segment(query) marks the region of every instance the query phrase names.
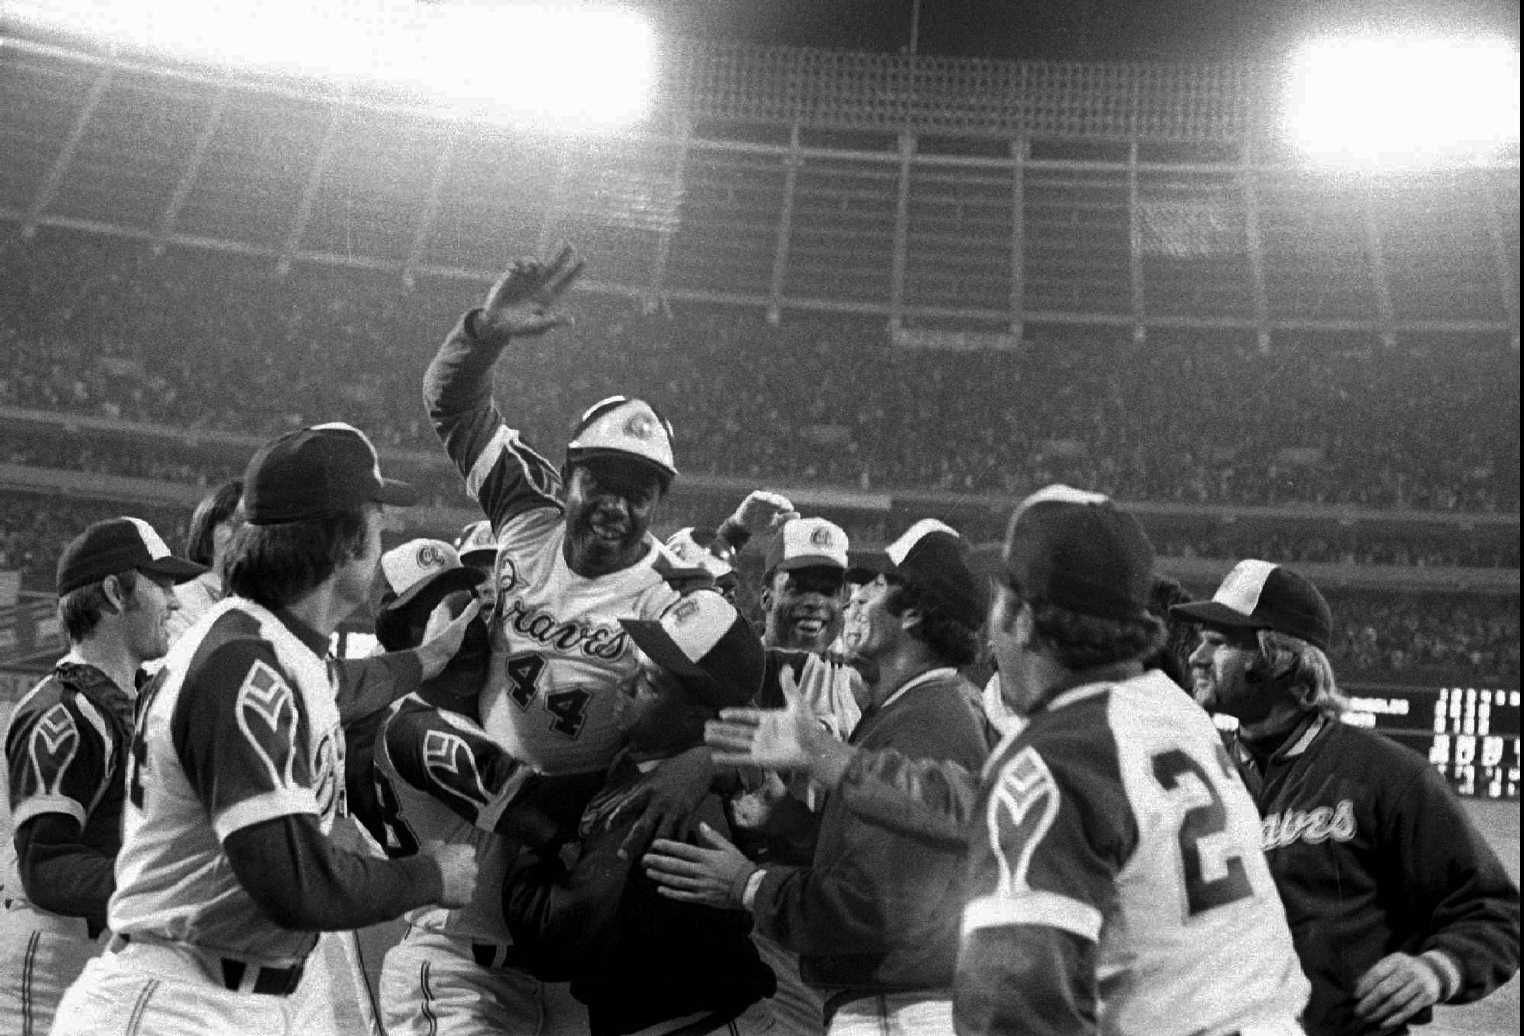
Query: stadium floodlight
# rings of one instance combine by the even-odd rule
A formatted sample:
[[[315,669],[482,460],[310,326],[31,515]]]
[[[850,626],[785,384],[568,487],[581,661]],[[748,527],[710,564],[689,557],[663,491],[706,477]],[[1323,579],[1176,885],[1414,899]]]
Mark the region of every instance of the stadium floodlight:
[[[1452,162],[1486,160],[1519,140],[1519,53],[1514,43],[1502,40],[1407,37],[1346,37],[1325,39],[1308,44],[1294,57],[1287,79],[1284,115],[1286,133],[1304,154],[1316,162],[1350,168],[1409,168]]]
[[[127,51],[157,54],[192,62],[249,71],[298,74],[354,86],[402,86],[481,114],[560,129],[597,128],[636,120],[646,113],[655,76],[655,37],[645,20],[630,10],[567,2],[518,3],[469,0],[430,3],[414,0],[14,0],[9,12],[16,25],[32,24]]]

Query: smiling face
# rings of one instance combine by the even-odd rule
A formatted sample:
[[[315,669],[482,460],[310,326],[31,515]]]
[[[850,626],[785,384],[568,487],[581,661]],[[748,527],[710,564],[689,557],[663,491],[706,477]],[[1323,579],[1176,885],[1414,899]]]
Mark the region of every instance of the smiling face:
[[[174,583],[170,577],[139,572],[132,592],[125,598],[122,609],[124,642],[130,655],[140,662],[162,657],[169,650],[168,618],[180,605],[174,591]]]
[[[566,561],[573,571],[587,579],[621,570],[638,562],[648,549],[645,541],[661,496],[661,481],[651,466],[617,458],[599,457],[579,461],[568,468],[565,495],[567,533]]]
[[[848,652],[870,660],[882,658],[896,647],[904,634],[904,616],[891,613],[886,605],[894,586],[885,575],[878,575],[871,581],[856,588],[846,608],[843,631],[843,643]]]
[[[761,593],[761,603],[765,613],[764,642],[767,646],[795,650],[824,651],[830,647],[840,628],[846,596],[842,570],[827,566],[813,566],[772,573],[769,585]]]

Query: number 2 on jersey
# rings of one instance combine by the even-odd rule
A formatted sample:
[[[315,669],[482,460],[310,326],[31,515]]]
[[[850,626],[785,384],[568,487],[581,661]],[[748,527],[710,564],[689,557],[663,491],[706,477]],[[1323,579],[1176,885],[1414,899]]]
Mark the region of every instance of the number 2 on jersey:
[[[1194,804],[1184,812],[1177,838],[1183,864],[1188,916],[1193,917],[1208,910],[1252,897],[1254,893],[1243,860],[1239,855],[1217,850],[1214,837],[1226,833],[1228,818],[1227,810],[1208,775],[1194,759],[1178,748],[1151,756],[1153,777],[1162,788]],[[1207,877],[1207,857],[1214,850],[1218,851],[1216,875]],[[1225,768],[1232,765],[1223,757],[1218,763]]]
[[[579,688],[547,693],[542,706],[553,716],[548,728],[569,738],[577,738],[585,722],[587,705],[593,696],[588,692]],[[508,695],[521,710],[528,712],[539,692],[539,683],[546,667],[546,660],[538,654],[527,653],[509,657],[505,667],[509,685],[507,691]]]

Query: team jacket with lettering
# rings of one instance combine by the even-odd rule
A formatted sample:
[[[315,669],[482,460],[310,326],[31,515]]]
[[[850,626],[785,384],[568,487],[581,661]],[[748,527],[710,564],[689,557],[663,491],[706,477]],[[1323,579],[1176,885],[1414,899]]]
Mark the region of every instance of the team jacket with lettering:
[[[47,881],[46,899],[68,916],[83,916],[100,925],[113,887],[113,864],[119,845],[124,786],[120,775],[131,744],[133,700],[96,667],[65,657],[52,672],[17,703],[5,739],[12,831],[41,814],[62,814],[76,820],[81,830],[77,845],[50,860],[34,878]],[[30,899],[22,885],[21,861],[15,860],[4,877],[4,896],[9,899]]]
[[[1499,860],[1468,818],[1452,790],[1422,756],[1374,732],[1316,716],[1274,753],[1261,775],[1246,747],[1234,741],[1231,750],[1263,816],[1263,846],[1313,991],[1304,1022],[1310,1036],[1375,1032],[1355,1017],[1353,991],[1361,975],[1388,953],[1442,950],[1458,968],[1452,1002],[1470,1002],[1488,994],[1514,975],[1519,963],[1519,892]],[[1433,1012],[1424,1010],[1411,1023],[1425,1024]]]
[[[813,858],[809,867],[767,866],[752,907],[760,929],[800,956],[800,974],[807,983],[832,993],[871,995],[897,991],[925,991],[950,995],[957,949],[959,908],[962,902],[963,846],[930,844],[863,820],[831,794],[824,804]],[[951,669],[938,669],[910,682],[881,708],[868,710],[853,732],[849,742],[867,751],[893,747],[913,757],[951,761],[976,772],[988,754],[989,744],[976,690]]]
[[[222,849],[222,841],[235,831],[289,814],[314,814],[326,834],[343,804],[344,742],[321,639],[250,601],[235,597],[224,600],[169,651],[165,664],[141,697],[137,729],[138,752],[129,770],[122,847],[117,859],[117,889],[108,908],[112,931],[192,944],[221,955],[279,968],[301,963],[316,941],[316,934],[277,928],[242,888]]]
[[[434,427],[497,534],[498,554],[493,567],[497,598],[492,624],[492,667],[479,705],[483,727],[513,756],[550,775],[602,771],[609,765],[622,739],[614,717],[615,688],[635,672],[637,660],[619,618],[655,619],[679,596],[666,577],[678,564],[654,538],[644,558],[629,569],[587,580],[571,571],[564,560],[564,515],[556,466],[522,441],[518,431],[506,425],[492,399],[492,366],[502,345],[479,342],[470,334],[471,314],[447,338],[425,374],[424,395]]]
[[[1004,740],[986,770],[969,857],[970,886],[959,959],[955,1017],[959,1033],[1078,1033],[1223,1036],[1256,1023],[1287,1023],[1299,1013],[1308,996],[1278,896],[1259,844],[1259,818],[1209,718],[1162,674],[1152,671],[1122,682],[1090,684],[1066,690],[1031,716],[1028,726]]]

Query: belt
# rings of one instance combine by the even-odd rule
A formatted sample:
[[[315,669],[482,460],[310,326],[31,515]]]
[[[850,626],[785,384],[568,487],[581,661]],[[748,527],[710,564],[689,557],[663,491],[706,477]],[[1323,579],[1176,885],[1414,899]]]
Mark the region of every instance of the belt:
[[[859,1001],[897,1001],[892,1004],[886,1002],[881,1004],[882,1009],[889,1010],[903,1006],[911,1002],[928,1001],[951,1001],[952,991],[928,990],[872,990],[860,988],[846,988],[825,998],[822,1010],[823,1020],[828,1029],[834,1017],[842,1008]]]
[[[278,996],[289,995],[297,989],[304,974],[304,964],[282,968],[256,965],[239,959],[214,956],[188,943],[164,943],[173,947],[179,947],[202,959],[211,979],[220,981],[222,987],[230,991]],[[132,941],[130,934],[115,934],[108,948],[112,952],[118,952]]]
[[[514,945],[473,943],[471,947],[472,957],[478,966],[489,969],[498,969],[510,966],[523,970],[522,956]]]

